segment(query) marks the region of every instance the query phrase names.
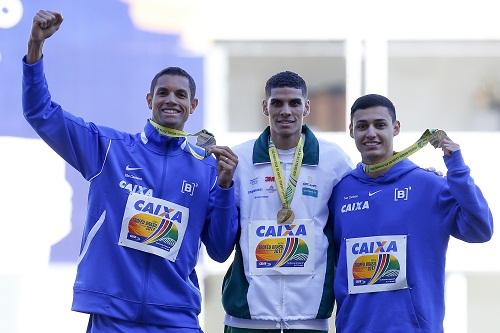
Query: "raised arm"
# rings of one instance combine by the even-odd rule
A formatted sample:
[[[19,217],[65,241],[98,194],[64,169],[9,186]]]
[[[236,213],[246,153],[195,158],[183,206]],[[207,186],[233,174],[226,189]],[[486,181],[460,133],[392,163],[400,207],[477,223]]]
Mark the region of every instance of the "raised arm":
[[[486,201],[479,188],[474,182],[470,174],[470,169],[465,163],[461,155],[460,146],[448,137],[446,135],[439,144],[444,153],[444,160],[448,170],[447,175],[447,183],[440,196],[440,202],[442,206],[442,210],[446,215],[447,220],[451,221],[451,234],[457,238],[469,242],[483,242],[487,241],[492,237],[493,229],[493,220],[491,212]]]

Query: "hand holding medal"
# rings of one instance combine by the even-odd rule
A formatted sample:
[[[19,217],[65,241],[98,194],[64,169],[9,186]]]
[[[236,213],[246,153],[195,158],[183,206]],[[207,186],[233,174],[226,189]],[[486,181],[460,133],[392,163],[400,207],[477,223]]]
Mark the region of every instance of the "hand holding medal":
[[[435,148],[441,148],[443,151],[444,155],[451,155],[451,153],[455,151],[460,149],[460,146],[451,140],[447,135],[445,131],[437,129],[433,134],[433,138],[429,141],[434,147]]]
[[[237,166],[238,162],[238,157],[229,147],[225,146],[217,146],[213,145],[206,149],[208,153],[212,154],[216,157],[217,161],[217,166],[218,182],[219,186],[224,188],[228,188],[232,185],[233,176]]]

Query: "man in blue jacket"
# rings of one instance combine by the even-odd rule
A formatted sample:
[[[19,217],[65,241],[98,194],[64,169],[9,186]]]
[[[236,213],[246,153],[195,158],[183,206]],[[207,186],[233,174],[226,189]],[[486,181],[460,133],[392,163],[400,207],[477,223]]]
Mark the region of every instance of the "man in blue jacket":
[[[44,41],[58,30],[63,20],[59,12],[39,11],[34,18],[26,56],[23,62],[23,104],[24,116],[44,141],[90,182],[87,214],[74,289],[73,310],[91,314],[87,332],[130,332],[195,333],[201,332],[197,317],[200,311],[201,296],[195,270],[201,240],[205,245],[210,256],[220,262],[225,261],[233,249],[238,229],[232,179],[237,163],[237,158],[228,147],[215,147],[210,151],[217,156],[217,161],[202,149],[188,143],[182,130],[189,116],[197,106],[198,101],[195,97],[195,83],[189,74],[180,68],[170,67],[156,74],[146,101],[153,117],[147,121],[142,133],[130,134],[89,123],[65,111],[51,99],[43,70],[42,48]]]
[[[334,241],[338,257],[334,285],[337,308],[336,327],[338,333],[368,332],[403,333],[443,332],[445,262],[448,243],[450,236],[469,242],[485,242],[491,238],[493,230],[492,215],[482,194],[471,178],[469,169],[464,162],[459,145],[454,142],[442,131],[429,131],[429,142],[443,150],[445,163],[448,170],[446,178],[419,167],[405,158],[407,150],[398,155],[393,152],[393,140],[400,130],[400,126],[393,103],[385,97],[375,94],[363,96],[356,100],[351,109],[350,132],[363,161],[335,187],[329,206],[334,220]],[[424,136],[419,140],[420,146],[425,145]]]

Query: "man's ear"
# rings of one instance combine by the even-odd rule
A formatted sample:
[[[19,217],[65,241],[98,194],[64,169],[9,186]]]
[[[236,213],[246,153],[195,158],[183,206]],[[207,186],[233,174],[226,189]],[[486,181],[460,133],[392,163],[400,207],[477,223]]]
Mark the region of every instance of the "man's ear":
[[[262,102],[262,109],[263,113],[265,116],[269,116],[269,112],[267,104],[267,100],[265,98]]]
[[[352,121],[349,125],[349,133],[352,139],[353,137],[354,139],[353,130],[353,126]]]
[[[304,110],[303,117],[307,117],[310,113],[310,100],[306,100],[305,102],[305,106]]]
[[[148,94],[147,92],[146,99],[148,106],[148,108],[152,110],[152,96],[149,92]]]
[[[198,105],[199,102],[197,98],[194,98],[191,102],[191,109],[190,114],[192,114]]]
[[[396,120],[393,125],[393,135],[396,136],[400,133],[400,122],[397,120]]]

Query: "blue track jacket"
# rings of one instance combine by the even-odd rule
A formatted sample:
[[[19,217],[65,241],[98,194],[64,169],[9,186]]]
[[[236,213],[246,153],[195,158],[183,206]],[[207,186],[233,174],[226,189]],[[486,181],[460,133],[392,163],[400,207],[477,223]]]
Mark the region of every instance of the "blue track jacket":
[[[459,150],[443,158],[448,170],[447,177],[442,177],[423,169],[406,159],[393,166],[384,175],[374,178],[365,175],[361,163],[334,188],[330,209],[334,216],[334,241],[338,258],[334,284],[334,291],[337,304],[336,328],[338,333],[369,333],[382,332],[387,333],[406,332],[434,333],[443,332],[445,264],[447,247],[450,236],[469,242],[484,242],[492,238],[493,226],[492,214],[479,188],[475,184]],[[361,289],[390,288],[396,284],[395,279],[404,277],[403,262],[406,267],[406,277],[400,289],[355,293]],[[406,239],[406,251],[397,248],[396,234]],[[351,265],[346,264],[350,255],[355,255],[358,259]],[[351,279],[357,283],[349,286]]]
[[[159,134],[148,122],[142,133],[130,134],[89,123],[67,112],[51,100],[43,70],[43,64],[41,60],[33,65],[23,64],[23,104],[24,116],[44,141],[90,182],[87,213],[74,289],[73,310],[81,312],[102,314],[120,319],[170,327],[199,328],[197,316],[200,312],[201,296],[194,268],[198,257],[201,241],[205,244],[209,255],[221,263],[229,257],[235,243],[238,227],[233,188],[223,189],[218,186],[216,160],[210,157],[200,161],[194,158],[189,152],[185,139],[171,138]],[[131,192],[165,200],[189,209],[188,225],[175,262],[167,260],[162,257],[119,245],[119,237],[126,204]]]

